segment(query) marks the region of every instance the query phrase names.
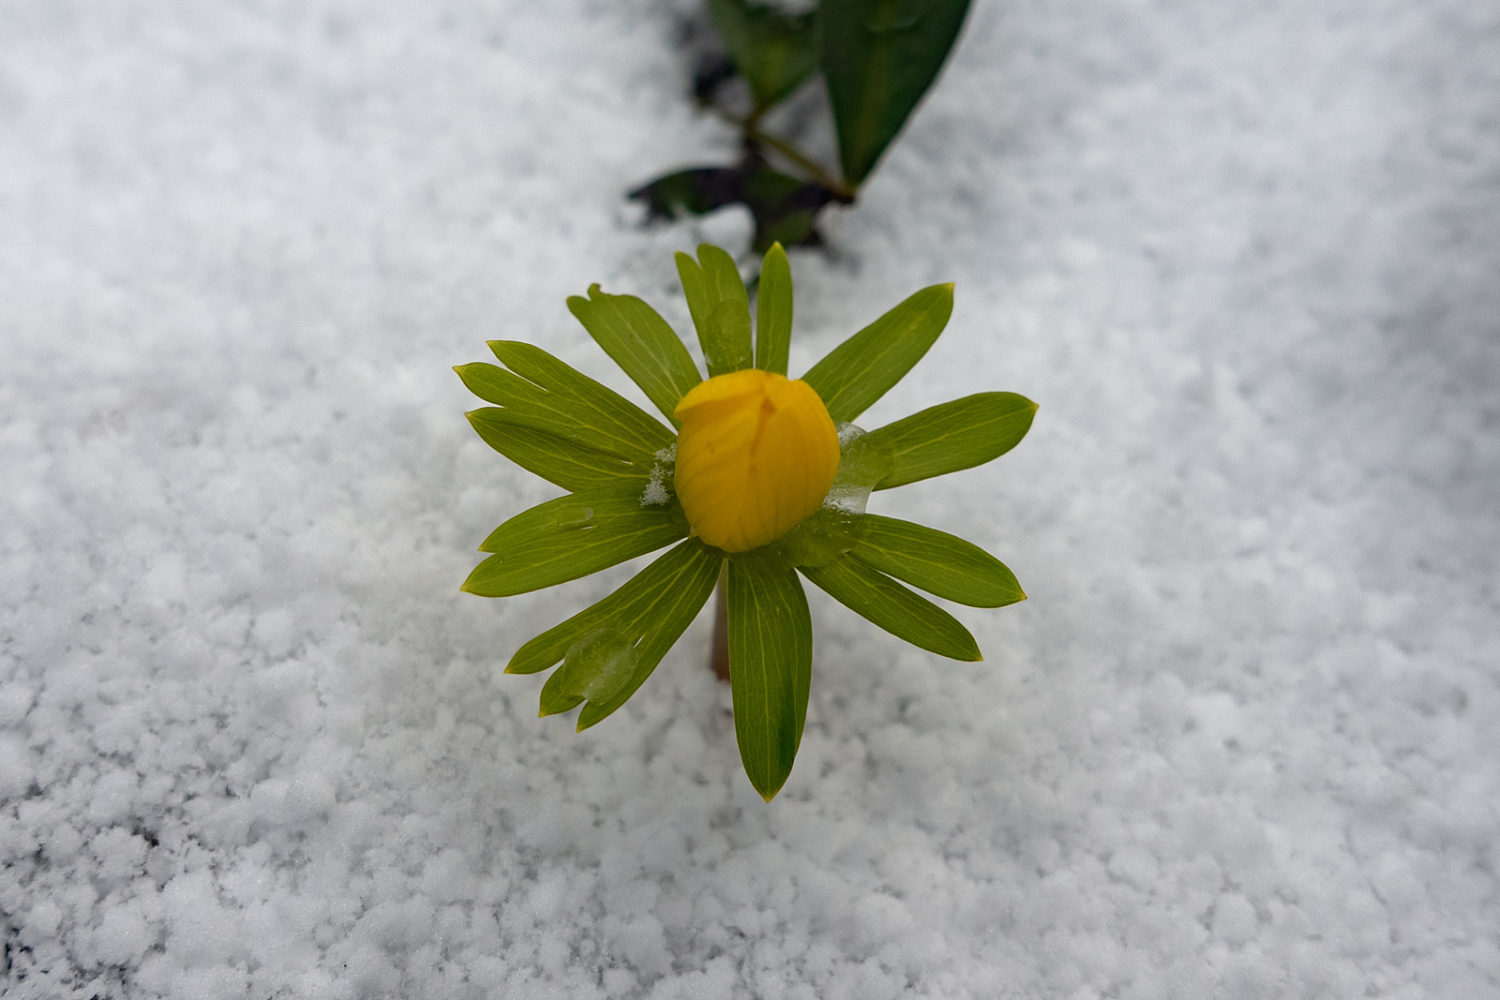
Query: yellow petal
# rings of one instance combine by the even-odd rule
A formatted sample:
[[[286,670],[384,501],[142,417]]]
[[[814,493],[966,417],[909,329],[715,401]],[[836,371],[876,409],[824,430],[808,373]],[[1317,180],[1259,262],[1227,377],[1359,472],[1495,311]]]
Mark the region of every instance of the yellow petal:
[[[754,368],[713,377],[690,389],[674,410],[680,424],[673,484],[688,520],[702,541],[728,552],[744,551],[771,543],[820,507],[837,473],[840,455],[837,432],[822,400],[808,383]]]

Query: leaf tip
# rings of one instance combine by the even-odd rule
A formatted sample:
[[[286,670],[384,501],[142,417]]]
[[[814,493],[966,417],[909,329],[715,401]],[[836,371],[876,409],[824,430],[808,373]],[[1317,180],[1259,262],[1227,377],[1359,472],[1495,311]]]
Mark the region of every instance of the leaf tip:
[[[770,803],[779,793],[785,784],[788,774],[783,774],[778,781],[773,778],[774,784],[769,782],[764,784],[752,778],[752,784],[756,791],[766,803]]]
[[[543,697],[539,700],[539,718],[562,714],[572,710],[583,699],[573,696],[565,696],[559,699],[554,697],[549,705],[548,693],[544,687]]]
[[[505,674],[521,676],[537,672],[540,668],[532,664],[524,664],[522,660],[523,656],[527,651],[526,647],[529,642],[516,651],[502,671]]]

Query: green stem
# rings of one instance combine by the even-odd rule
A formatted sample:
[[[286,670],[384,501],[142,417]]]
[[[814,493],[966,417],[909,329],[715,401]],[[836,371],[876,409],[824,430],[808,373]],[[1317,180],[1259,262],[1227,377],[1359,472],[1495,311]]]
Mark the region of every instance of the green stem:
[[[741,129],[747,141],[770,148],[805,172],[811,180],[830,191],[839,202],[846,204],[853,203],[856,191],[843,181],[826,172],[818,162],[787,140],[761,129],[759,122],[762,112],[758,111],[741,118],[721,108],[714,107],[715,111],[728,122]]]

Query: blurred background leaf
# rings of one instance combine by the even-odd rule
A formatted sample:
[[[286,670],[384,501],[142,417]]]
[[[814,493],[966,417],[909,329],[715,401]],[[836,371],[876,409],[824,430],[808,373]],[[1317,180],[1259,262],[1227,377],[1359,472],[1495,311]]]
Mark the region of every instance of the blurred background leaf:
[[[708,9],[736,69],[749,85],[757,111],[763,111],[786,97],[818,69],[819,58],[815,16],[813,12],[791,14],[766,5],[750,3],[745,0],[708,0]]]
[[[844,181],[855,188],[867,177],[936,78],[960,31],[970,0],[825,0],[820,4],[821,56],[837,131]]]
[[[853,204],[856,193],[932,85],[958,37],[970,0],[824,0],[813,8],[796,13],[747,0],[706,0],[707,12],[723,51],[701,60],[693,81],[694,96],[741,129],[743,152],[737,165],[705,165],[666,173],[632,190],[628,197],[646,204],[649,222],[705,215],[731,205],[745,205],[754,221],[753,249],[761,253],[778,241],[785,247],[823,245],[815,222],[829,203]],[[796,146],[797,134],[786,137],[767,131],[763,118],[818,74],[825,80],[842,174],[828,169]],[[741,91],[734,111],[734,88],[725,85],[740,78],[749,92],[749,109]]]
[[[754,220],[753,249],[760,254],[779,241],[783,246],[818,246],[823,242],[815,227],[817,213],[841,196],[819,183],[806,181],[770,168],[760,157],[750,157],[735,167],[697,167],[664,175],[629,193],[630,198],[645,203],[649,219],[676,220],[688,216],[702,216],[734,204],[744,204]]]

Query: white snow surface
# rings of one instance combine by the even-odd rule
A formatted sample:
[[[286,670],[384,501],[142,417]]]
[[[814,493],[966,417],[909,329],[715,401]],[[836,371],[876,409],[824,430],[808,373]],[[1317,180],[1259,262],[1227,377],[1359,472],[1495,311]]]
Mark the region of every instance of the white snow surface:
[[[697,0],[114,2],[0,0],[0,992],[8,998],[858,998],[1484,997],[1500,995],[1500,25],[1494,0],[978,1],[946,73],[853,207],[827,218],[831,255],[796,250],[796,372],[918,286],[954,280],[958,305],[944,338],[862,426],[970,392],[1009,388],[1041,404],[1029,439],[994,465],[873,497],[869,507],[969,536],[1015,569],[1031,600],[996,612],[958,608],[988,658],[959,665],[904,646],[810,588],[816,638],[812,700],[799,760],[782,795],[765,805],[740,771],[726,688],[707,671],[705,613],[626,708],[586,734],[535,713],[541,678],[500,674],[518,643],[602,595],[641,563],[536,595],[494,602],[458,593],[490,528],[555,491],[485,448],[461,416],[474,403],[451,372],[495,338],[529,339],[613,386],[630,387],[562,306],[591,283],[643,296],[688,330],[670,255],[705,238],[743,249],[743,213],[647,230],[622,192],[667,168],[733,158],[734,135],[688,102],[680,20]]]

